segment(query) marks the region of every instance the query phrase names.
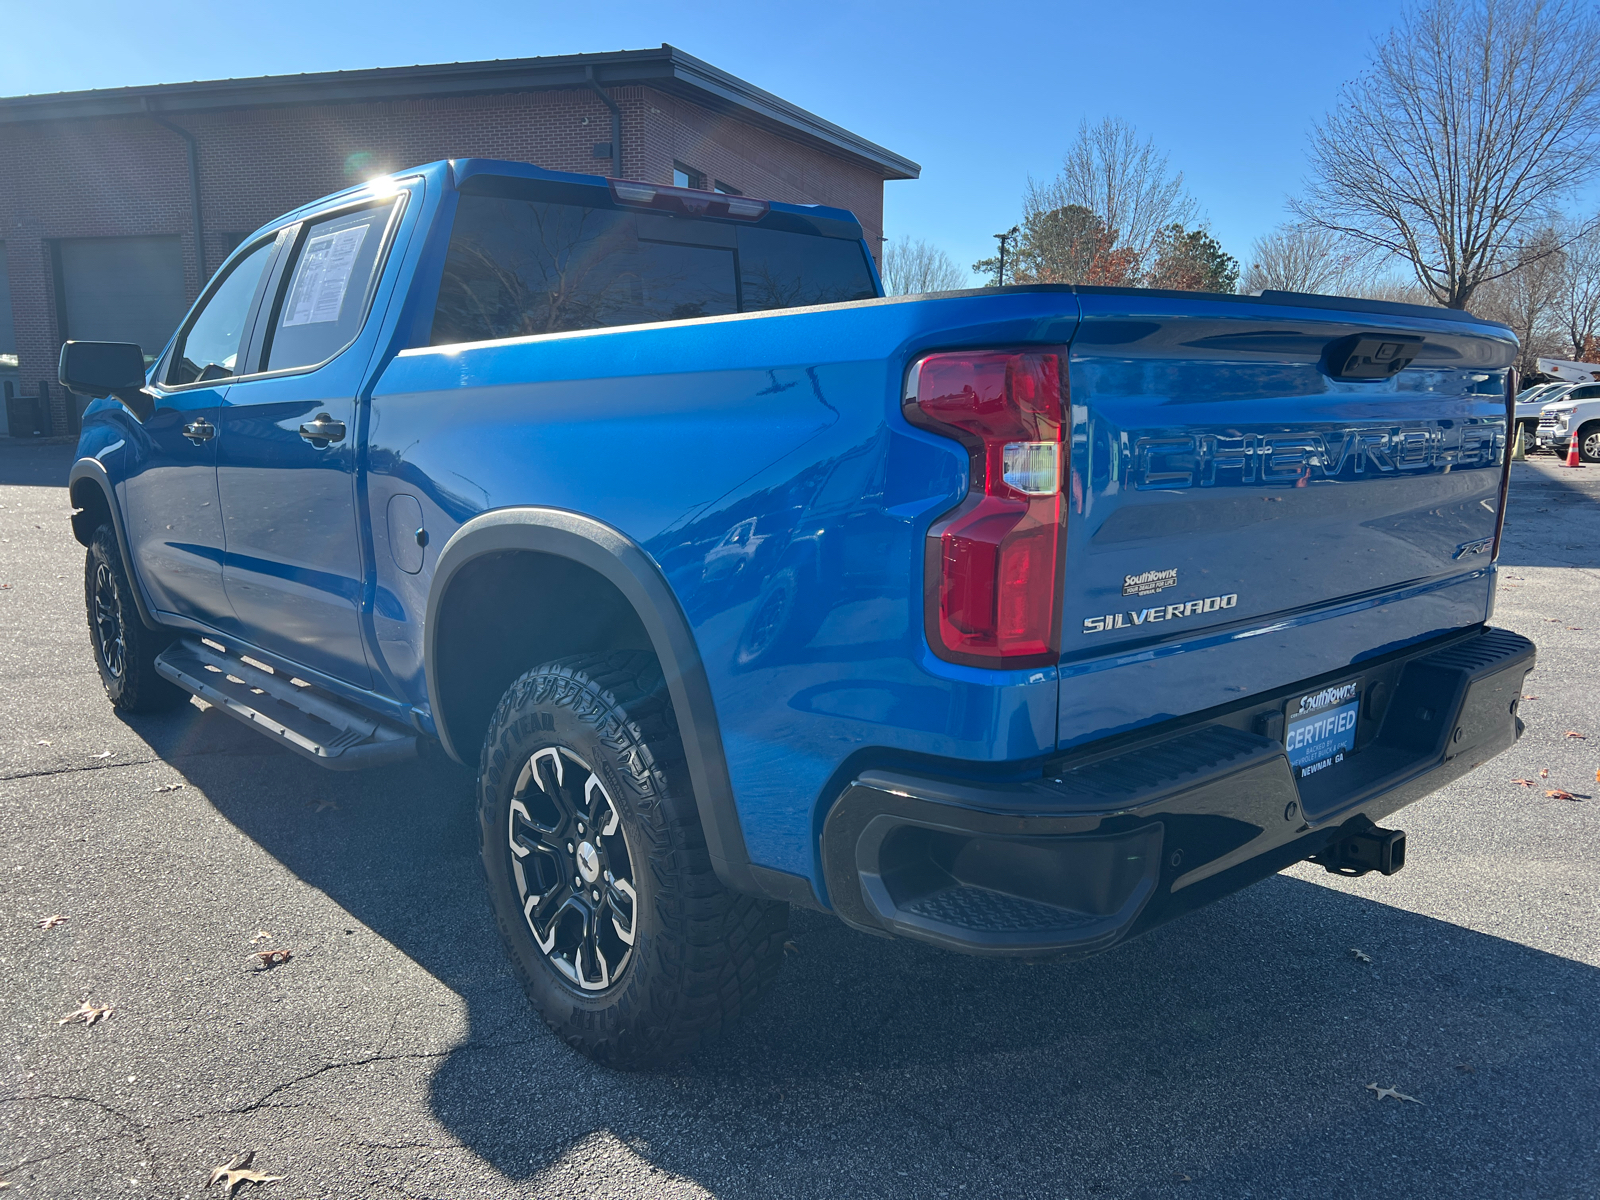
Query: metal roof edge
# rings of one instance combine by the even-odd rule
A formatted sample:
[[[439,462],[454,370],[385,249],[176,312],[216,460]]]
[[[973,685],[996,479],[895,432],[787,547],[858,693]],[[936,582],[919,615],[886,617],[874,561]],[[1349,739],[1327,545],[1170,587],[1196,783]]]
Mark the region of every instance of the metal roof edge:
[[[587,87],[586,70],[593,68],[596,81],[605,86],[651,86],[710,100],[714,107],[740,110],[761,124],[850,158],[866,162],[887,179],[918,178],[920,165],[669,45],[654,49],[460,63],[448,63],[163,84],[0,98],[0,124],[72,119],[180,114],[238,108],[381,101]]]
[[[920,177],[920,165],[712,65],[670,45],[664,45],[663,50],[670,52],[675,79],[716,97],[731,105],[766,116],[777,123],[869,160],[885,170],[887,179],[915,179]]]

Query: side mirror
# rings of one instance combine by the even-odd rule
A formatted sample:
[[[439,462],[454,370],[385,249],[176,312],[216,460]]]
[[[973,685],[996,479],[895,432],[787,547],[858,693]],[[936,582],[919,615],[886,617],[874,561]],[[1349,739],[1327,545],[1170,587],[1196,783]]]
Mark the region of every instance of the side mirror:
[[[58,368],[58,380],[62,387],[93,398],[115,396],[143,421],[153,410],[153,403],[144,392],[145,372],[144,357],[140,346],[130,343],[82,341],[68,341],[62,345]]]

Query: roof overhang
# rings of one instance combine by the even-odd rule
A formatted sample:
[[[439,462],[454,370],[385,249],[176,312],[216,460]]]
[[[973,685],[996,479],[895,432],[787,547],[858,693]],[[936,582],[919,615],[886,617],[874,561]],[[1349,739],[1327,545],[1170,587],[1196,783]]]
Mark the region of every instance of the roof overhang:
[[[587,87],[590,75],[603,87],[649,86],[743,120],[866,166],[887,180],[918,178],[921,166],[670,45],[658,49],[441,64],[169,84],[0,98],[0,124],[157,114],[168,116],[232,109],[316,105],[581,88]]]

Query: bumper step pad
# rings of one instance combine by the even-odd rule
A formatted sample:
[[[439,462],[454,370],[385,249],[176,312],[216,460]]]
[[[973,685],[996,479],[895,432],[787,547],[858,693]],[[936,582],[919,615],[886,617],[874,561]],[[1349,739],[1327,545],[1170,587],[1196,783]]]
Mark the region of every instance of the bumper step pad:
[[[164,678],[321,766],[337,770],[361,769],[415,757],[417,737],[308,684],[227,649],[209,640],[179,639],[159,655],[154,666]]]
[[[1375,822],[1452,781],[1513,744],[1523,729],[1516,714],[1525,676],[1534,665],[1535,647],[1525,638],[1506,630],[1483,629],[1439,647],[1397,652],[1357,667],[1368,679],[1365,740],[1341,770],[1300,777],[1291,769],[1282,738],[1256,732],[1261,713],[1281,713],[1292,691],[1339,681],[1337,673],[1249,701],[1203,725],[1163,735],[1157,730],[1098,752],[1093,749],[1048,763],[1038,777],[989,780],[896,767],[861,769],[830,808],[820,838],[829,902],[844,921],[867,932],[898,934],[973,953],[1029,956],[1088,955],[1307,858],[1356,874],[1368,866],[1391,874],[1404,862],[1403,833],[1378,829]],[[1366,842],[1387,837],[1369,857]],[[1389,699],[1374,706],[1371,696],[1381,689]]]

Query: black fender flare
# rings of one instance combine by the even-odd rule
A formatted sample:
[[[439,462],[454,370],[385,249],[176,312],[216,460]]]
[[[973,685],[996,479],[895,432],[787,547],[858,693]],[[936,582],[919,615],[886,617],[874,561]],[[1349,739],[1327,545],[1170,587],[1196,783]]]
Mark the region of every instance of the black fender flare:
[[[113,528],[126,571],[132,584],[135,603],[141,622],[153,632],[164,629],[154,618],[135,562],[131,554],[125,531],[122,514],[116,500],[114,489],[104,465],[98,459],[91,457],[79,457],[68,474],[69,498],[81,479],[89,479],[99,488],[110,515]],[[94,531],[81,529],[77,514],[72,517],[74,535],[81,544],[88,545]]]
[[[441,549],[431,581],[424,627],[424,669],[429,701],[440,742],[453,760],[467,765],[453,742],[438,691],[436,663],[438,612],[455,574],[481,555],[522,550],[566,558],[595,571],[614,585],[638,615],[663,669],[677,718],[707,848],[719,879],[734,890],[760,895],[774,895],[774,888],[757,881],[769,876],[805,881],[750,864],[728,772],[711,690],[692,632],[676,597],[654,560],[629,537],[603,522],[566,510],[543,507],[515,507],[489,511],[462,524]]]

